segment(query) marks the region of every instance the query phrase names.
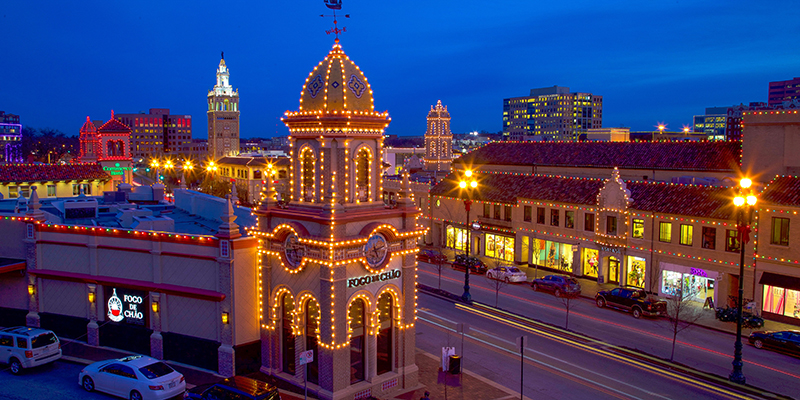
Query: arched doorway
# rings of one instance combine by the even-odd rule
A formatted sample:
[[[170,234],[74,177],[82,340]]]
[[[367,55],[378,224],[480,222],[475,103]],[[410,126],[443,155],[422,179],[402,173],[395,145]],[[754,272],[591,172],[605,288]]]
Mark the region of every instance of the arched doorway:
[[[366,343],[365,314],[366,310],[365,303],[362,299],[357,298],[351,304],[349,309],[350,327],[351,335],[350,340],[351,384],[365,380],[365,353]]]
[[[394,319],[393,300],[392,296],[389,292],[385,292],[380,296],[378,301],[379,321],[379,330],[377,338],[376,357],[377,375],[393,371],[393,349],[392,345],[393,339],[393,323]]]
[[[282,368],[283,372],[291,375],[295,375],[295,336],[292,327],[294,306],[293,297],[288,293],[284,293],[281,299],[281,326]]]
[[[309,299],[305,304],[305,308],[304,313],[306,321],[305,326],[305,337],[306,339],[305,346],[306,351],[311,350],[313,351],[313,361],[306,365],[307,369],[306,377],[308,381],[315,384],[319,384],[319,366],[318,341],[317,337],[319,324],[320,314],[319,304],[313,299]]]

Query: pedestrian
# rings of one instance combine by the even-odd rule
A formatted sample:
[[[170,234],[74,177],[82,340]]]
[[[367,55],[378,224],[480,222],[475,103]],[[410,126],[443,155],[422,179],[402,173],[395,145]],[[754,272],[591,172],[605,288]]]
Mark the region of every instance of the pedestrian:
[[[427,391],[425,391],[424,394],[424,396],[419,399],[421,400],[430,400],[429,395],[431,394]]]

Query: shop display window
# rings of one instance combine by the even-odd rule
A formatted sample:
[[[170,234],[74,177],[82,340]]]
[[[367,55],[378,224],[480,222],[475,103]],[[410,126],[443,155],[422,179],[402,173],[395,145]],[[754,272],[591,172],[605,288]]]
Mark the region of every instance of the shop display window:
[[[709,297],[713,297],[714,285],[714,280],[706,277],[697,275],[672,271],[662,271],[661,293],[672,296],[679,296],[682,298],[688,298],[694,301],[703,302]]]
[[[450,225],[446,229],[446,238],[447,242],[446,247],[451,248],[458,250],[466,251],[467,235],[467,229],[457,228]]]
[[[646,263],[644,258],[639,257],[627,256],[627,270],[626,274],[627,278],[626,284],[633,287],[640,288],[644,288],[645,281],[645,277]]]
[[[770,285],[763,285],[763,311],[795,318],[800,318],[800,291],[782,288]]]
[[[598,276],[599,262],[599,251],[594,249],[583,249],[583,273],[585,276],[594,277],[596,278]]]
[[[632,237],[635,238],[643,238],[644,236],[644,220],[642,219],[633,219],[632,228]]]
[[[486,234],[485,251],[486,256],[512,262],[514,261],[514,238],[491,234]]]
[[[534,239],[533,250],[533,262],[546,267],[560,270],[571,273],[573,270],[572,266],[573,262],[573,245],[543,240]]]

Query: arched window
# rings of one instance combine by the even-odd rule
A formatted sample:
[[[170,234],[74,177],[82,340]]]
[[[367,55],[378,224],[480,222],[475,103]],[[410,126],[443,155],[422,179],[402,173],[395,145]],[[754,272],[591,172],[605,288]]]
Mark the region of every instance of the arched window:
[[[351,384],[365,380],[365,347],[366,342],[365,321],[365,302],[361,299],[355,299],[351,304],[349,310],[351,338],[350,340]]]
[[[380,297],[378,301],[379,319],[380,329],[378,333],[376,350],[377,366],[377,375],[392,371],[393,365],[392,351],[393,329],[393,303],[391,293],[385,292]]]
[[[117,148],[116,153],[117,156],[123,156],[125,155],[124,148],[124,141],[116,141]]]
[[[300,159],[301,169],[301,198],[306,201],[314,201],[315,183],[315,161],[313,151],[307,147],[302,150]]]
[[[106,144],[107,149],[106,154],[106,156],[114,156],[115,154],[115,148],[113,144],[113,141],[107,141]]]
[[[292,330],[292,325],[294,305],[292,296],[288,293],[287,293],[282,296],[281,340],[282,346],[282,368],[283,372],[293,375],[295,374],[295,336]]]
[[[358,152],[355,159],[356,175],[356,199],[360,201],[369,201],[370,190],[370,177],[371,173],[370,168],[370,151],[366,148],[361,148]]]
[[[320,313],[318,304],[312,298],[305,303],[305,316],[306,322],[305,327],[306,347],[306,351],[313,350],[313,361],[307,364],[307,381],[317,384],[319,383],[319,367],[318,358],[319,360],[318,349],[317,332],[319,323]]]

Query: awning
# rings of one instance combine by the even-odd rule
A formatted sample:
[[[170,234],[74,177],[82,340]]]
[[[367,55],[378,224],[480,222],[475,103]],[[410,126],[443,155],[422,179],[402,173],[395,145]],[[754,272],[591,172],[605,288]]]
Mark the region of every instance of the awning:
[[[759,283],[763,285],[769,285],[789,289],[796,290],[800,291],[800,277],[794,277],[776,274],[768,272],[764,272],[761,277]]]
[[[26,260],[20,259],[0,258],[0,274],[14,271],[26,269]]]

